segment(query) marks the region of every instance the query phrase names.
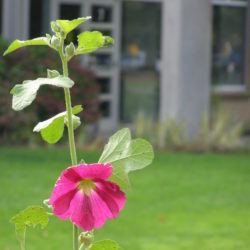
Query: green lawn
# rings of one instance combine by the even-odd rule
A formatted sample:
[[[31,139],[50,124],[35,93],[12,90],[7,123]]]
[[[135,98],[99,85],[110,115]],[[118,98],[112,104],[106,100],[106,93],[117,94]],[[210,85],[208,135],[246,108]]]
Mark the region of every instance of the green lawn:
[[[169,154],[158,153],[153,165],[144,170],[131,174],[131,181],[133,185],[133,191],[127,195],[128,201],[117,221],[108,221],[101,230],[96,232],[96,239],[112,238],[120,243],[124,250],[216,250],[220,249],[227,250],[250,250],[250,156],[242,154],[234,155],[222,155],[207,154],[195,155],[167,153]],[[49,197],[54,183],[61,172],[70,163],[67,151],[63,149],[9,149],[1,148],[0,154],[0,250],[14,250],[20,248],[15,238],[14,227],[9,221],[10,217],[14,215],[20,210],[32,204],[40,205],[42,200]],[[27,250],[71,250],[71,224],[67,222],[62,222],[53,217],[50,221],[49,225],[43,232],[39,227],[34,230],[28,228],[27,235]],[[80,158],[84,158],[88,162],[93,162],[98,158],[98,153],[89,153],[79,152]]]

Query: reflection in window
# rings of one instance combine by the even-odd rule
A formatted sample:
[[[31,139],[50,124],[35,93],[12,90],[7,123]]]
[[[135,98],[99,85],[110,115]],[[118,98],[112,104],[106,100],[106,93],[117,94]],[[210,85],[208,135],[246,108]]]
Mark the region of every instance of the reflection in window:
[[[109,6],[96,5],[92,7],[92,21],[95,22],[99,22],[110,23],[112,20],[112,8],[113,7]]]
[[[122,98],[121,109],[122,120],[126,122],[132,122],[136,117],[139,112],[145,113],[149,119],[156,119],[158,115],[159,75],[160,56],[161,26],[161,4],[159,3],[128,1],[123,1],[122,40],[122,51],[121,58],[122,76],[121,75],[122,82],[121,91]]]
[[[70,20],[78,18],[80,15],[81,17],[81,5],[79,4],[61,4],[60,7],[60,18],[63,19]],[[77,42],[77,35],[80,33],[79,28],[76,28],[68,34],[66,40],[66,44],[68,44],[71,42],[73,42],[75,45]]]
[[[229,85],[236,84],[240,85],[244,84],[244,63],[245,59],[244,57],[245,53],[246,27],[246,23],[247,13],[246,8],[235,7],[221,6],[214,6],[213,27],[213,48],[212,71],[212,83],[215,85]]]

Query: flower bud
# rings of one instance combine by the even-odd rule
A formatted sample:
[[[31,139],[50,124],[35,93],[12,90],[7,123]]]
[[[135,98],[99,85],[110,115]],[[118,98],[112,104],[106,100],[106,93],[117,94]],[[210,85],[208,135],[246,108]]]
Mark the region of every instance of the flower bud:
[[[114,45],[114,39],[112,37],[108,36],[104,36],[104,46],[110,46]]]
[[[82,232],[79,236],[79,240],[80,244],[85,244],[83,245],[87,247],[91,245],[94,239],[94,236],[92,232],[88,232],[89,231],[85,232]]]
[[[79,117],[74,115],[72,115],[73,128],[75,129],[81,125],[81,121]],[[66,115],[64,121],[67,126],[68,126],[68,119]]]
[[[50,78],[54,78],[59,76],[60,74],[58,71],[54,70],[47,69],[47,77]]]
[[[69,60],[72,56],[74,56],[75,51],[75,47],[73,43],[72,42],[67,46],[66,46],[65,50],[66,56]]]
[[[55,33],[59,33],[61,30],[61,28],[56,22],[52,21],[51,24],[51,30]]]
[[[51,45],[55,47],[56,48],[58,48],[60,45],[61,39],[59,37],[53,36],[52,35],[51,41]]]
[[[66,35],[64,31],[62,29],[60,32],[60,37],[64,38],[65,40],[66,36]]]

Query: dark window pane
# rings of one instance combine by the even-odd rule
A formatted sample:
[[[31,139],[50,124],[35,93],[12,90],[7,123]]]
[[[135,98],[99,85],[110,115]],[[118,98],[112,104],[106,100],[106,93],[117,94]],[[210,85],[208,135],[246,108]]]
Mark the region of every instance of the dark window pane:
[[[245,59],[244,54],[245,56],[246,43],[245,43],[247,12],[246,8],[233,7],[221,6],[214,6],[213,27],[213,47],[212,70],[212,83],[215,85],[225,85],[232,84],[237,85],[244,84],[244,72],[245,67],[244,63]]]
[[[29,37],[32,38],[38,37],[42,35],[43,27],[43,6],[43,0],[31,0],[30,3],[30,22]]]
[[[92,21],[95,22],[105,22],[105,23],[113,21],[112,20],[112,7],[108,6],[96,5],[92,7]]]
[[[97,82],[100,88],[100,92],[103,94],[111,93],[110,92],[110,78],[106,77],[99,77],[101,78],[97,78]]]
[[[35,38],[41,36],[43,36],[48,32],[49,28],[49,14],[50,16],[49,9],[49,0],[30,0],[29,19],[29,38]]]
[[[81,13],[81,5],[79,4],[61,4],[60,7],[60,17],[61,19],[72,20],[80,17]],[[80,32],[79,28],[76,28],[76,29],[70,32],[67,36],[66,40],[66,44],[68,44],[71,42],[73,42],[75,45],[77,42],[77,36]]]
[[[110,102],[108,101],[102,101],[100,104],[99,110],[100,109],[102,116],[102,117],[106,118],[110,116]]]

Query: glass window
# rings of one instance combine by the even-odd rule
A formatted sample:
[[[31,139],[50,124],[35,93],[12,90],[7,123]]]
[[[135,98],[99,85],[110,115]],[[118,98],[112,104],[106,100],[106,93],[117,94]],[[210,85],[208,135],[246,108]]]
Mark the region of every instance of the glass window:
[[[121,106],[121,119],[126,122],[132,122],[136,117],[139,112],[143,112],[151,119],[156,119],[158,115],[159,89],[160,59],[161,24],[161,3],[140,2],[130,1],[125,1],[123,4],[122,37],[122,48],[121,61],[122,73],[121,77],[122,81],[121,92],[122,101]]]
[[[95,5],[92,8],[92,21],[95,22],[109,23],[112,22],[112,8],[111,6]]]
[[[109,77],[98,77],[97,80],[98,85],[99,85],[101,95],[102,94],[106,94],[110,93],[110,83],[111,81]]]
[[[111,113],[110,115],[110,101],[101,101],[100,104],[99,109],[101,113],[103,118],[107,118],[110,117]]]
[[[49,10],[48,6],[49,4],[49,0],[30,0],[29,25],[30,25],[29,30],[29,37],[31,38],[35,38],[43,35],[48,31],[49,23]]]
[[[212,81],[213,85],[217,86],[224,85],[244,85],[245,77],[246,34],[247,14],[247,8],[243,6],[215,5],[213,9],[213,44],[212,67]]]
[[[79,4],[61,4],[60,7],[60,18],[63,19],[70,20],[78,18],[81,16],[81,5]],[[76,28],[76,29],[72,31],[68,34],[65,42],[68,44],[71,42],[73,42],[75,45],[77,42],[77,36],[80,32],[79,28]]]
[[[97,52],[99,53],[94,53],[89,55],[90,59],[90,66],[99,67],[110,67],[112,63],[112,55],[107,53],[101,53]]]

